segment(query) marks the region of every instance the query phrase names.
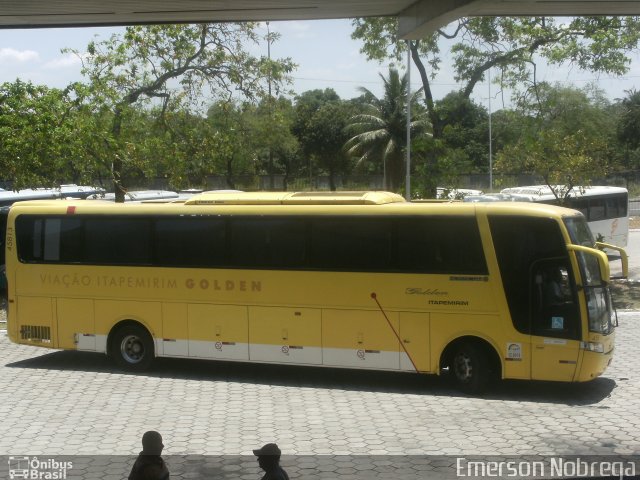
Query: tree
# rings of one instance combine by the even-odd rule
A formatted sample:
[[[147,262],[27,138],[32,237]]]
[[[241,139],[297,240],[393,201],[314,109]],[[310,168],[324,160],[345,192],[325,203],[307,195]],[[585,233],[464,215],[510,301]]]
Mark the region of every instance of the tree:
[[[640,160],[640,152],[637,151],[640,147],[640,92],[634,89],[626,91],[627,97],[623,99],[619,102],[620,109],[617,126],[617,138],[625,148],[624,157],[624,165],[628,168],[637,165]]]
[[[355,104],[341,99],[333,89],[317,90],[306,91],[296,98],[295,113],[295,120],[292,126],[292,130],[299,140],[302,151],[307,157],[307,166],[311,175],[311,161],[315,162],[316,170],[328,173],[330,189],[334,192],[337,188],[337,176],[348,172],[350,165],[350,158],[342,148],[349,137],[345,130],[350,118],[357,112]]]
[[[255,115],[255,109],[253,105],[240,103],[232,100],[219,100],[209,107],[207,121],[211,134],[210,140],[212,143],[211,156],[213,163],[206,173],[213,173],[213,170],[224,174],[228,188],[236,189],[236,175],[243,173],[254,173],[256,160],[256,156],[252,148],[253,138],[251,124]]]
[[[614,74],[626,73],[630,63],[628,56],[636,51],[640,42],[640,17],[600,17],[556,18],[545,17],[485,17],[463,18],[423,39],[410,41],[409,46],[411,57],[420,74],[429,118],[433,127],[434,142],[442,138],[446,122],[436,107],[430,82],[437,77],[443,58],[450,58],[457,81],[463,83],[459,93],[467,99],[490,68],[499,71],[493,78],[504,88],[512,88],[517,95],[536,96],[536,66],[539,61],[546,61],[553,65],[570,64],[584,70]],[[370,59],[381,61],[389,59],[400,60],[408,45],[397,37],[397,17],[380,18],[354,19],[352,38],[363,41],[362,52]],[[450,55],[441,56],[441,48],[445,41],[450,45]],[[436,155],[427,159],[432,167],[437,161]]]
[[[75,51],[83,63],[82,72],[88,79],[94,102],[112,113],[111,139],[114,183],[117,201],[124,201],[124,187],[121,183],[122,171],[129,159],[121,138],[123,127],[128,128],[131,115],[131,106],[139,102],[155,101],[161,114],[187,104],[197,107],[204,87],[208,88],[210,94],[230,97],[238,92],[248,98],[262,97],[265,93],[265,79],[269,77],[272,85],[279,89],[294,66],[290,59],[272,60],[265,57],[257,57],[249,53],[248,46],[259,42],[255,23],[221,23],[215,24],[132,26],[121,35],[114,35],[108,40],[90,43],[85,55]]]
[[[365,107],[365,112],[353,117],[347,129],[350,133],[356,133],[346,142],[345,147],[350,154],[359,156],[358,163],[379,160],[383,167],[384,183],[384,188],[397,191],[402,184],[406,165],[404,159],[407,136],[407,109],[406,94],[408,81],[406,74],[401,77],[396,68],[390,68],[387,78],[380,74],[384,84],[384,94],[382,98],[378,98],[370,91],[363,87],[358,88],[369,102]],[[412,135],[425,132],[429,126],[428,121],[415,113],[415,103],[419,91],[412,93],[410,101],[412,105],[412,119],[410,123],[410,128]]]
[[[561,203],[573,187],[589,184],[593,178],[604,176],[612,167],[612,152],[615,136],[615,128],[614,119],[607,112],[608,103],[600,90],[581,90],[571,87],[559,87],[546,84],[540,84],[538,96],[534,102],[520,104],[520,137],[517,141],[506,146],[496,156],[496,169],[505,172],[524,172],[539,175],[552,190]]]
[[[51,88],[17,80],[12,83],[5,83],[0,86],[0,167],[5,178],[13,179],[13,189],[38,186],[57,186],[63,183],[73,182],[80,183],[91,182],[96,174],[95,167],[84,147],[83,136],[88,134],[85,121],[88,117],[73,95],[71,87],[63,90]]]
[[[298,140],[292,132],[292,128],[295,120],[295,111],[291,100],[282,96],[277,98],[269,97],[263,99],[251,112],[252,113],[248,118],[248,124],[251,131],[251,138],[250,142],[253,156],[263,172],[269,174],[269,189],[275,189],[274,174],[278,172],[284,173],[282,189],[287,191],[289,179],[299,170],[301,163]]]

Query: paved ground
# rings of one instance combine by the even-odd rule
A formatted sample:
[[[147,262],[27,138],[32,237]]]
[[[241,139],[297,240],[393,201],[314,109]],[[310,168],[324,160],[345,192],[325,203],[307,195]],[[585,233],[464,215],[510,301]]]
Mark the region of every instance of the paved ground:
[[[230,364],[162,359],[150,374],[136,375],[117,372],[103,355],[75,352],[54,352],[10,343],[4,334],[0,338],[0,455],[22,456],[91,455],[130,455],[138,451],[140,434],[148,429],[157,429],[164,435],[167,455],[251,455],[251,449],[275,439],[286,454],[297,455],[503,455],[640,454],[640,351],[640,313],[625,312],[620,315],[617,356],[604,377],[583,385],[543,383],[506,382],[484,398],[467,397],[452,390],[439,378],[400,374],[368,373],[304,368]],[[227,478],[260,478],[253,458],[234,457]],[[185,457],[174,457],[174,476],[179,476]],[[124,456],[117,464],[126,469],[131,460]],[[299,468],[300,459],[292,458],[289,469]],[[326,478],[343,478],[335,472]],[[341,461],[352,462],[352,457],[345,457]],[[206,478],[196,475],[182,478]],[[355,467],[350,463],[344,472]]]
[[[259,479],[261,475],[250,450],[274,440],[288,456],[282,461],[293,478],[321,479],[408,478],[456,478],[455,464],[460,456],[533,455],[638,455],[640,461],[640,312],[621,311],[615,360],[604,376],[588,384],[576,385],[506,381],[483,398],[465,396],[451,389],[442,379],[412,375],[161,359],[152,371],[141,376],[116,371],[105,357],[98,354],[52,351],[11,344],[2,332],[0,338],[0,457],[0,479],[8,478],[8,469],[38,457],[40,472],[55,473],[64,461],[73,462],[66,478],[125,479],[144,430],[157,429],[163,434],[173,478]],[[633,275],[640,276],[640,232],[633,232],[630,249]]]

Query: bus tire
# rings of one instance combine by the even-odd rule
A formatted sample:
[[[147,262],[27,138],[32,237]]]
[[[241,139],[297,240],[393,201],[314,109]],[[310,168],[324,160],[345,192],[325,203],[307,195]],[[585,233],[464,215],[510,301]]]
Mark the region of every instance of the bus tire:
[[[141,371],[149,368],[153,361],[155,356],[153,339],[149,333],[144,327],[134,324],[130,324],[123,326],[115,331],[111,344],[111,355],[117,365],[122,369],[134,371]]]
[[[475,394],[484,392],[492,379],[490,362],[485,350],[478,345],[471,342],[465,342],[456,347],[451,358],[450,371],[451,378],[458,389],[466,393]]]

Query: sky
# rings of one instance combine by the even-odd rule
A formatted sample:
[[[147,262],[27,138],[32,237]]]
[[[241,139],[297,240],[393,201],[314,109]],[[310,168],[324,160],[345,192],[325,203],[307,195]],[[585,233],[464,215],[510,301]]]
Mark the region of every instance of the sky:
[[[280,33],[281,37],[271,48],[272,57],[291,57],[298,66],[294,72],[292,89],[297,93],[316,88],[333,88],[342,98],[347,99],[359,95],[358,86],[364,86],[378,95],[382,92],[379,73],[387,74],[388,65],[367,60],[360,52],[361,43],[351,39],[352,26],[350,20],[317,20],[307,21],[271,22],[270,29]],[[63,87],[72,81],[82,80],[79,59],[73,55],[61,53],[62,48],[71,48],[83,51],[92,39],[107,39],[111,34],[124,30],[120,28],[90,28],[0,30],[0,82],[14,82],[16,78],[53,87]],[[640,51],[633,56],[631,69],[625,77],[620,78],[563,68],[541,68],[538,73],[538,79],[582,88],[593,81],[605,91],[610,99],[623,98],[626,91],[637,87],[640,83]],[[485,80],[484,85],[478,86],[474,94],[475,101],[488,107],[491,99],[491,108],[495,110],[508,105],[508,96],[500,95],[495,85],[490,86]],[[457,87],[451,70],[444,61],[442,72],[432,84],[435,98],[440,98]],[[415,66],[412,70],[412,87],[416,89],[421,86]],[[266,54],[266,41],[262,53]],[[262,29],[266,35],[266,26]],[[403,69],[407,62],[402,62]]]

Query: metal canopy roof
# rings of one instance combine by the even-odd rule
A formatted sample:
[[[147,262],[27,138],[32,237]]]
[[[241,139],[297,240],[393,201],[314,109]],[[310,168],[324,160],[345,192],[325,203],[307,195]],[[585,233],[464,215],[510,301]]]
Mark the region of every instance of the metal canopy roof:
[[[219,21],[335,19],[368,16],[400,16],[400,35],[406,38],[417,38],[462,16],[489,15],[640,15],[640,1],[632,0],[395,0],[0,0],[0,28],[19,28],[120,25],[150,23],[174,23]]]

